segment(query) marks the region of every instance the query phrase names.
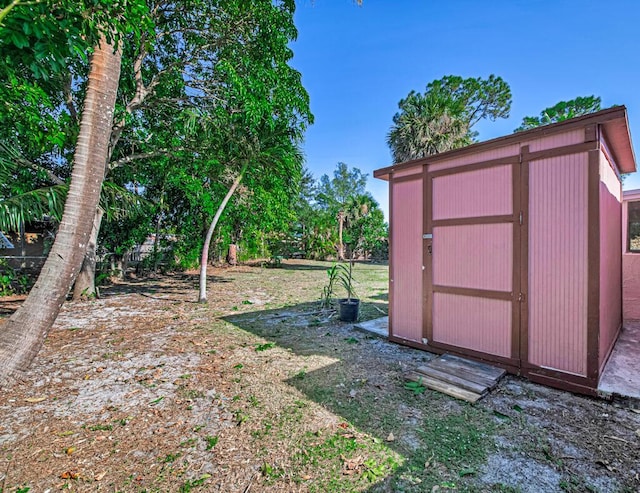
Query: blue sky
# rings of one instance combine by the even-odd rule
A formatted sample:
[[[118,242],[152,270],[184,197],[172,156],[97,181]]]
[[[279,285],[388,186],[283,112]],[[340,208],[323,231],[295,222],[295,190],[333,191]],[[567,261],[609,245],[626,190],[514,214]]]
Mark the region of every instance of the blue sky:
[[[386,212],[388,208],[387,183],[372,178],[373,170],[392,164],[386,138],[398,101],[412,90],[423,92],[427,83],[442,76],[485,77],[492,73],[502,77],[511,87],[513,98],[510,118],[493,122],[483,121],[476,126],[481,141],[512,133],[524,116],[534,115],[560,101],[593,94],[602,98],[603,107],[624,103],[628,108],[632,138],[636,147],[640,141],[640,0],[365,0],[361,8],[350,0],[298,0],[295,22],[299,32],[298,41],[292,45],[295,55],[292,65],[302,73],[303,83],[310,95],[315,124],[308,130],[304,147],[308,167],[317,179],[324,173],[331,174],[340,160],[369,174],[368,187]],[[640,172],[626,179],[625,189],[640,188]]]

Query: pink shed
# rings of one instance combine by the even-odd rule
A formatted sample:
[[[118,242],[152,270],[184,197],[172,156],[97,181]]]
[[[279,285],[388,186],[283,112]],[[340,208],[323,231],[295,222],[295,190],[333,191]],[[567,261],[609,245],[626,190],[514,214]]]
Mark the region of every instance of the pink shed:
[[[448,352],[491,362],[537,382],[592,395],[620,330],[623,317],[622,198],[620,174],[636,171],[635,159],[629,135],[626,108],[614,108],[375,171],[373,176],[390,182],[390,279],[389,338],[395,342],[439,353]]]

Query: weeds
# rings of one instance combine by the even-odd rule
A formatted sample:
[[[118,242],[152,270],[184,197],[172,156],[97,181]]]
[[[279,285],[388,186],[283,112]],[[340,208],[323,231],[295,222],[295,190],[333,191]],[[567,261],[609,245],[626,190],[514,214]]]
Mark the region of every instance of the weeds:
[[[267,342],[269,343],[260,344],[256,344],[255,346],[255,350],[256,352],[260,352],[268,350],[274,348],[276,344],[273,342]]]
[[[405,383],[404,386],[405,389],[410,391],[417,395],[424,393],[426,391],[426,387],[422,385],[422,379],[417,380],[419,381],[410,381]]]
[[[179,492],[182,493],[190,493],[192,489],[200,486],[204,485],[207,479],[211,478],[211,474],[205,474],[198,479],[188,480],[180,487]]]
[[[219,436],[206,436],[205,439],[207,445],[206,446],[206,450],[208,451],[214,448],[217,444],[219,440]]]
[[[89,430],[92,431],[112,431],[113,427],[113,426],[109,424],[106,425],[100,424],[97,425],[89,426]]]

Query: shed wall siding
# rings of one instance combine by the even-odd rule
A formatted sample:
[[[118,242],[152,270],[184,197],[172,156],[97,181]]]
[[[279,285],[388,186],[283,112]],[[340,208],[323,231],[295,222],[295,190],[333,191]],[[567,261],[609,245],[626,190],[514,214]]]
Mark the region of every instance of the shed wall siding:
[[[440,176],[433,179],[433,220],[512,214],[512,165],[506,165]]]
[[[512,291],[513,263],[513,223],[500,223],[498,224],[485,224],[436,227],[433,231],[433,249],[437,254],[438,262],[433,264],[433,283],[437,285],[503,291]]]
[[[446,160],[429,165],[429,171],[437,171],[454,168],[459,166],[488,161],[510,156],[517,156],[520,151],[520,144],[514,144],[486,151],[476,153]]]
[[[422,285],[422,261],[423,197],[423,183],[422,179],[399,182],[392,182],[391,201],[391,254],[390,259],[392,267],[390,320],[392,333],[394,336],[418,342],[422,341],[423,324],[422,315],[423,306]]]
[[[636,191],[627,191],[623,193],[622,222],[622,243],[621,247],[623,252],[622,261],[623,309],[623,320],[640,320],[640,254],[636,253],[630,253],[628,250],[628,205],[630,201],[640,201],[640,193]]]
[[[585,139],[585,131],[583,127],[578,129],[529,141],[521,143],[524,145],[529,145],[529,152],[535,152],[565,146],[582,143]]]
[[[395,178],[399,178],[413,175],[420,174],[422,173],[423,167],[422,165],[417,165],[419,166],[416,166],[405,169],[398,171],[394,171],[393,173],[393,177]]]
[[[544,159],[531,162],[529,168],[529,229],[528,340],[529,362],[537,366],[559,370],[579,375],[586,375],[587,325],[587,198],[588,157],[586,152],[567,156]]]
[[[434,293],[433,307],[434,315],[438,322],[433,329],[433,339],[437,342],[509,358],[511,350],[512,304],[508,301],[440,293]]]
[[[622,196],[621,185],[616,173],[603,153],[600,152],[600,174],[601,180],[599,189],[600,213],[600,307],[599,358],[600,368],[604,364],[617,335],[622,319],[622,302],[621,298],[622,274],[622,259],[620,253],[622,249],[621,240],[621,200]]]

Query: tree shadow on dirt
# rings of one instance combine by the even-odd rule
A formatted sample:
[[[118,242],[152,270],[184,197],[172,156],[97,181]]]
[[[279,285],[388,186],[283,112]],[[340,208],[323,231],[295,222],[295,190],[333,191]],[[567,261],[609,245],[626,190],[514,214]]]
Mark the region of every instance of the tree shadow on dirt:
[[[193,298],[197,298],[199,282],[199,274],[178,273],[180,274],[167,274],[153,278],[147,277],[137,278],[133,278],[100,288],[101,297],[108,297],[126,294],[138,294],[143,296],[154,297],[153,295],[161,295],[156,298],[168,300],[171,295],[175,295],[177,301],[185,301],[185,293],[193,293]],[[209,275],[207,277],[208,283],[216,284],[231,283],[231,279],[224,277]]]
[[[285,259],[282,262],[279,268],[286,270],[300,270],[305,271],[313,270],[311,271],[325,270],[329,269],[333,265],[339,262],[333,261],[319,261],[315,264],[304,263],[306,264],[292,262]],[[375,262],[360,260],[356,260],[354,264],[367,265],[384,266],[388,266],[388,262]]]
[[[325,270],[331,267],[332,263],[330,262],[324,262],[325,265],[305,264],[298,264],[290,263],[284,260],[281,264],[279,268],[286,270],[319,271]]]
[[[388,292],[384,292],[379,294],[370,296],[369,298],[383,301],[388,302]]]
[[[412,401],[418,397],[405,390],[403,372],[408,368],[416,366],[433,357],[428,353],[392,343],[385,339],[357,329],[350,324],[340,322],[328,312],[320,312],[318,303],[305,303],[275,310],[258,311],[225,317],[226,321],[244,330],[264,338],[301,356],[324,356],[334,361],[326,366],[309,371],[302,367],[299,373],[283,381],[301,392],[306,396],[370,437],[378,449],[386,447],[405,458],[404,463],[391,472],[376,479],[381,481],[372,486],[368,491],[389,491],[396,479],[418,466],[424,468],[425,461],[429,459],[426,451],[412,449],[410,442],[416,440],[387,440],[391,436],[401,437],[411,435],[408,431]],[[387,303],[365,303],[376,306],[380,311],[387,312]]]

